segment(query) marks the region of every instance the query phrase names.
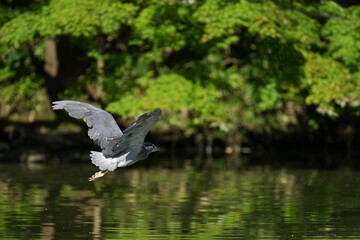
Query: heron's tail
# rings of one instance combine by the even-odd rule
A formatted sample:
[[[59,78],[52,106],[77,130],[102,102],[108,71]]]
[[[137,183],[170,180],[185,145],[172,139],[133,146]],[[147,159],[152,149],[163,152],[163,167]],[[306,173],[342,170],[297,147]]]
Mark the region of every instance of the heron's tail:
[[[114,171],[117,167],[117,162],[115,158],[106,158],[103,154],[102,152],[91,151],[90,157],[93,164],[99,167],[100,170],[107,170]]]

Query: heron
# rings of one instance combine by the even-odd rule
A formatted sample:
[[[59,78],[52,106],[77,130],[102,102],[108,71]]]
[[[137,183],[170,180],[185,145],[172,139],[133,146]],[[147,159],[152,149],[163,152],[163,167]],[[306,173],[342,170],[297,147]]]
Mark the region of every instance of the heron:
[[[71,117],[84,120],[88,127],[88,136],[98,144],[102,151],[91,151],[90,156],[92,163],[97,166],[100,170],[91,176],[88,180],[93,181],[104,176],[107,172],[112,171],[119,167],[125,167],[131,165],[140,160],[146,159],[150,153],[160,151],[160,148],[156,146],[151,142],[145,141],[145,137],[150,130],[162,117],[161,109],[157,108],[147,113],[142,114],[136,121],[123,131],[122,131],[111,114],[97,107],[87,103],[69,100],[54,101],[52,106],[54,110],[65,110]]]

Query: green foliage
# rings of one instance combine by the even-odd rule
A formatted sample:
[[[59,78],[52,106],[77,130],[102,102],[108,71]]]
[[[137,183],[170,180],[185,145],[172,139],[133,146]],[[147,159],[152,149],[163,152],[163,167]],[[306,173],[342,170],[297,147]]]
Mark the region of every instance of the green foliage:
[[[260,132],[286,128],[297,123],[297,116],[307,115],[307,109],[315,107],[320,114],[331,117],[340,116],[345,108],[354,114],[359,111],[360,93],[360,6],[343,7],[333,1],[312,2],[307,4],[302,1],[261,1],[235,0],[231,1],[211,0],[193,2],[140,0],[136,1],[94,0],[54,0],[45,2],[34,1],[29,8],[11,9],[1,4],[0,11],[7,13],[0,18],[0,42],[1,68],[0,73],[1,103],[9,104],[13,101],[26,101],[29,95],[46,86],[49,81],[67,82],[67,78],[50,80],[44,77],[39,67],[46,59],[43,53],[45,40],[51,39],[61,44],[65,42],[71,45],[71,49],[80,49],[87,64],[78,81],[67,83],[58,95],[76,99],[88,95],[108,106],[108,110],[129,118],[156,107],[163,108],[166,115],[162,125],[167,128],[176,127],[190,134],[199,130],[211,136],[222,136],[229,139],[240,130],[248,130]],[[14,89],[22,89],[20,94],[15,96]],[[61,59],[71,63],[74,59]]]
[[[314,104],[318,106],[318,111],[332,116],[337,114],[335,109],[335,105],[342,107],[347,106],[357,107],[360,106],[360,101],[359,97],[360,89],[360,79],[350,73],[348,69],[342,64],[331,58],[321,56],[317,54],[307,54],[306,55],[308,59],[304,67],[305,76],[304,77],[304,81],[308,87],[309,91],[306,101],[309,104]]]
[[[156,105],[166,111],[180,113],[182,109],[188,109],[191,101],[192,91],[194,86],[192,82],[178,75],[172,74],[164,74],[155,79],[150,76],[145,76],[138,79],[137,81],[140,88],[136,88],[131,92],[126,93],[116,102],[109,105],[108,110],[115,112],[125,117],[130,117],[139,115],[143,110],[152,110]],[[129,105],[130,102],[137,104],[135,108],[134,105]],[[183,125],[179,121],[177,125]],[[176,124],[175,120],[172,124]],[[171,120],[171,118],[166,120]]]
[[[360,11],[360,7],[356,7],[349,10],[347,15],[335,18],[330,19],[325,25],[322,32],[323,36],[329,41],[327,52],[333,58],[341,60],[344,64],[352,70],[360,71]]]
[[[131,4],[121,3],[112,1],[78,0],[62,0],[58,1],[50,1],[49,5],[41,7],[38,11],[32,12],[27,12],[20,14],[2,26],[1,31],[2,35],[0,42],[11,45],[18,46],[22,43],[32,40],[37,35],[44,37],[52,37],[60,35],[68,35],[76,37],[80,36],[91,37],[101,32],[105,34],[112,34],[118,31],[122,24],[126,24],[134,14],[137,7]]]
[[[317,44],[319,37],[316,32],[318,29],[318,24],[297,10],[284,9],[272,1],[248,1],[244,0],[240,1],[231,1],[209,0],[200,7],[195,14],[199,22],[205,23],[204,29],[205,33],[202,38],[203,41],[208,41],[217,38],[226,38],[230,35],[238,34],[241,31],[247,31],[252,34],[258,35],[263,38],[275,38],[283,42],[294,41],[298,41],[305,45],[311,43]],[[234,42],[239,39],[233,39]]]

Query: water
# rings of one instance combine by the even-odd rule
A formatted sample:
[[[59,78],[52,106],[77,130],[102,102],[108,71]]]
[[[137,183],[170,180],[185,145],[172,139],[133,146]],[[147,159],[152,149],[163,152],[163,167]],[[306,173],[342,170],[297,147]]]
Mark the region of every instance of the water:
[[[223,160],[214,160],[201,167],[197,167],[194,160],[186,160],[184,164],[178,167],[155,166],[138,163],[134,167],[119,169],[94,182],[87,182],[87,178],[98,170],[90,164],[52,164],[40,165],[6,164],[0,165],[0,239],[231,239],[360,239],[360,173],[346,168],[339,168],[335,170],[300,169],[274,167],[263,165],[244,168],[235,167],[234,162],[229,163]]]

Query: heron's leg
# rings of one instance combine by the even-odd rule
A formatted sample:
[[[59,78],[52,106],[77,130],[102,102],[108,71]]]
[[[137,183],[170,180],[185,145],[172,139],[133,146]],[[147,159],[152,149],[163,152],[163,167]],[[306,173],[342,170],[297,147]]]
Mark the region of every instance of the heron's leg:
[[[101,177],[105,175],[109,170],[103,170],[98,172],[97,172],[91,176],[88,180],[91,181],[97,180],[96,179]]]

